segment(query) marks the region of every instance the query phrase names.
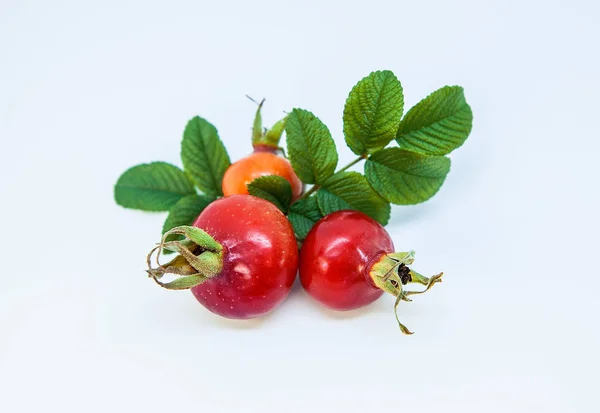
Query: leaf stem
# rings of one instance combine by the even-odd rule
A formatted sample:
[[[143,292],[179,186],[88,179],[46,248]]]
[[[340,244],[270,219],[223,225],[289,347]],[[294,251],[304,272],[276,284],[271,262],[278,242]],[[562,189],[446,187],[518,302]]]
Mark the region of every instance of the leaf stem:
[[[364,155],[360,156],[359,157],[348,164],[341,169],[336,172],[336,174],[339,173],[346,171],[348,169],[358,163],[362,160],[366,159],[366,156]]]
[[[312,187],[299,198],[299,200],[308,198],[311,195],[321,187],[318,185],[313,185],[313,187]]]
[[[334,175],[345,171],[351,167],[355,165],[361,161],[367,158],[367,155],[361,155],[356,159],[352,161],[348,164],[341,168],[341,169],[334,173]],[[308,198],[311,195],[318,190],[322,186],[314,184],[306,193],[304,193],[299,199],[299,200]]]

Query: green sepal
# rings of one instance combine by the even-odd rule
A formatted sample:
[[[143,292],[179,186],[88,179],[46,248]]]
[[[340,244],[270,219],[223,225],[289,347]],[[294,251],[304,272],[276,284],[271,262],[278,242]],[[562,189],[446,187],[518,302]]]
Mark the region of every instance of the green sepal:
[[[253,146],[261,143],[262,138],[264,133],[262,123],[262,117],[261,110],[265,100],[264,98],[258,105],[255,115],[252,131],[252,142]]]
[[[263,139],[265,145],[271,146],[275,148],[279,148],[280,141],[283,133],[285,129],[285,127],[287,120],[287,116],[277,122],[269,129],[265,133]]]
[[[263,99],[258,105],[255,115],[252,131],[252,143],[253,147],[266,146],[275,149],[279,149],[279,145],[285,126],[287,116],[277,122],[269,129],[263,128],[262,114],[261,112],[265,99]]]
[[[162,234],[176,227],[184,225],[192,225],[193,223],[200,214],[214,199],[203,195],[189,195],[179,200],[169,211],[169,213],[163,225]],[[177,240],[183,237],[174,235],[167,238],[167,241]],[[162,252],[166,254],[172,252],[166,249]]]
[[[206,232],[199,228],[188,226],[180,226],[167,231],[163,236],[160,244],[151,250],[147,257],[147,273],[156,283],[165,288],[178,290],[191,288],[220,274],[223,267],[223,246]],[[158,257],[164,248],[181,254],[163,266],[159,263]],[[171,282],[161,282],[162,277],[168,274],[175,275],[181,277]],[[184,240],[166,241],[171,235],[184,235]],[[152,258],[156,252],[156,266],[152,266]]]

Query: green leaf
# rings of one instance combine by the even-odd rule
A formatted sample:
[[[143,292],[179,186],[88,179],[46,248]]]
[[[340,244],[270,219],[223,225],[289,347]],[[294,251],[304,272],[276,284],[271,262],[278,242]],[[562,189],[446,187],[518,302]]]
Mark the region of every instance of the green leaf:
[[[310,184],[320,184],[333,174],[337,165],[338,157],[334,141],[327,127],[315,116],[311,112],[300,109],[294,109],[288,116],[285,128],[287,136],[287,146],[291,164],[298,177],[304,182]]]
[[[195,117],[188,122],[185,129],[181,147],[181,156],[185,171],[197,187],[201,189],[207,196],[216,197],[222,195],[222,179],[225,172],[230,165],[230,160],[226,150],[218,135],[216,128],[211,124],[205,120],[199,117]]]
[[[288,214],[288,218],[292,225],[297,239],[303,241],[314,224],[322,218],[322,214],[319,208],[316,197],[312,196],[304,199],[300,199],[291,206]]]
[[[176,227],[186,225],[188,226],[193,224],[193,223],[200,214],[200,213],[214,200],[206,196],[193,194],[180,199],[169,211],[169,214],[163,226],[162,233],[164,233]]]
[[[397,141],[402,148],[431,155],[446,155],[462,145],[471,132],[473,115],[470,107],[465,100],[463,88],[456,86],[446,86],[429,95],[408,111],[401,123],[397,135]]]
[[[114,189],[115,202],[123,207],[148,211],[166,211],[186,195],[195,194],[194,187],[183,171],[176,166],[163,162],[155,162],[147,164],[141,164],[133,167],[124,172],[118,180]]]
[[[442,156],[429,156],[394,147],[381,150],[372,155],[365,164],[365,175],[372,187],[385,199],[395,204],[405,205],[416,204],[428,200],[440,189],[450,169],[450,159]]]
[[[373,72],[356,84],[350,93],[346,102],[343,115],[345,141],[350,148],[356,155],[365,155],[383,148],[396,137],[396,133],[403,113],[404,103],[403,90],[400,82],[392,72],[387,70]]]
[[[276,175],[268,175],[257,178],[247,185],[249,194],[266,200],[272,203],[284,213],[288,210],[292,197],[292,191],[290,183],[283,177]]]
[[[317,191],[317,198],[319,207],[324,215],[340,210],[344,210],[348,209],[361,211],[384,225],[389,221],[390,213],[390,204],[378,195],[369,184],[362,174],[355,172],[342,172],[334,175]]]

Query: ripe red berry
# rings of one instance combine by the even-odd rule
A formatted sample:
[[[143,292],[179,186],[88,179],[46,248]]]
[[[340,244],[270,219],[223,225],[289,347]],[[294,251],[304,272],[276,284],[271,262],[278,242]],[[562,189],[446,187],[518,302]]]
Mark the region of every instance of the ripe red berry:
[[[358,211],[339,211],[330,214],[315,224],[305,239],[300,252],[300,280],[305,290],[315,299],[327,307],[336,310],[349,310],[359,308],[369,304],[377,299],[386,291],[397,297],[396,306],[400,300],[410,301],[408,296],[419,292],[404,291],[403,285],[409,282],[416,282],[427,286],[426,292],[435,282],[441,281],[441,274],[428,278],[406,267],[413,262],[413,252],[394,253],[394,245],[388,233],[378,222]],[[410,333],[403,325],[399,323],[403,332]]]
[[[291,225],[285,216],[270,202],[248,195],[234,195],[214,201],[200,215],[191,227],[181,227],[169,233],[183,234],[194,244],[190,247],[180,243],[166,242],[163,247],[176,250],[182,254],[169,263],[148,272],[162,286],[172,289],[191,289],[196,299],[209,310],[224,317],[242,319],[257,317],[268,313],[282,302],[290,292],[297,271],[298,255],[297,243]],[[183,276],[170,283],[165,283],[160,280],[165,273],[174,273]]]

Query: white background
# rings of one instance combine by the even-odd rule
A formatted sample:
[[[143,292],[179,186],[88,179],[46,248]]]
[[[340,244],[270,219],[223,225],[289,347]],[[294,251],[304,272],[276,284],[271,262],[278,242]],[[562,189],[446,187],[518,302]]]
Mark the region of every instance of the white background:
[[[279,412],[598,412],[599,333],[598,186],[599,9],[597,1],[374,1],[360,2],[170,1],[160,5],[147,1],[0,1],[0,218],[2,258],[0,296],[0,412],[210,411]],[[122,171],[134,164],[160,159],[179,164],[179,144],[186,120],[198,114],[216,125],[234,160],[250,152],[250,127],[255,107],[243,95],[268,98],[263,115],[268,125],[294,106],[311,110],[329,126],[337,141],[342,165],[353,158],[343,143],[341,115],[346,95],[359,79],[376,69],[392,69],[404,85],[406,109],[443,84],[462,84],[474,113],[474,129],[466,144],[451,155],[453,166],[444,187],[430,202],[412,207],[394,207],[389,230],[399,250],[416,249],[416,268],[427,275],[444,269],[446,281],[401,310],[403,321],[417,333],[410,338],[399,334],[392,312],[393,297],[387,296],[363,310],[342,314],[321,309],[297,284],[288,300],[273,314],[257,321],[227,321],[209,313],[186,292],[167,292],[156,287],[143,273],[145,254],[157,239],[164,215],[124,210],[113,203],[113,185]]]

